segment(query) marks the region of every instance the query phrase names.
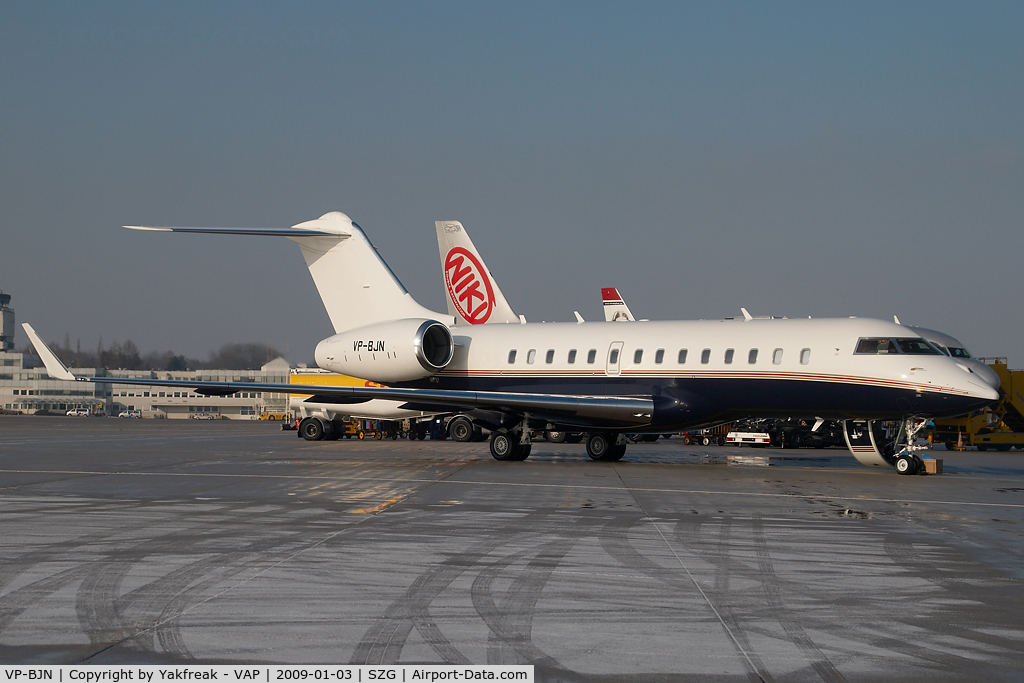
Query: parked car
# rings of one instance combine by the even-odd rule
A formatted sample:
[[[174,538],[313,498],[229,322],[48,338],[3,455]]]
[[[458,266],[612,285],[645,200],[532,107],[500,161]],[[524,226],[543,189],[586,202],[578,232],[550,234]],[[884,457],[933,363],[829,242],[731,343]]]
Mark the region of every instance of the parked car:
[[[90,411],[86,409],[78,408],[67,410],[66,415],[69,416],[90,416]]]
[[[137,409],[135,410],[126,410],[119,413],[118,418],[142,418],[142,411]]]
[[[190,415],[190,419],[205,420],[213,420],[217,418],[214,415],[205,413],[198,413]]]

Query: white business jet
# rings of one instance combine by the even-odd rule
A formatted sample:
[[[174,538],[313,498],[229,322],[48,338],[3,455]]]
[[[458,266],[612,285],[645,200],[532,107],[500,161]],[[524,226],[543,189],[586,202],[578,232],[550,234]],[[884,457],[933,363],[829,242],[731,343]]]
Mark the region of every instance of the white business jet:
[[[426,309],[410,295],[356,223],[340,212],[333,213],[284,229],[133,227],[152,231],[271,235],[286,236],[298,243],[337,333],[316,345],[315,359],[325,369],[392,385],[388,387],[306,386],[322,402],[385,398],[412,410],[482,409],[503,415],[502,425],[491,434],[490,451],[497,460],[522,460],[530,454],[530,428],[588,430],[587,453],[595,460],[619,460],[626,450],[624,433],[681,431],[746,417],[781,417],[804,414],[832,420],[902,420],[904,427],[903,447],[891,456],[877,450],[857,456],[865,464],[894,465],[899,473],[913,473],[922,467],[912,439],[923,422],[917,418],[961,415],[997,400],[997,390],[907,328],[894,322],[868,319],[761,319],[645,322],[628,325],[608,322],[456,325],[454,317]],[[89,377],[75,378],[28,325],[24,327],[52,377],[94,382],[185,387],[204,395],[222,395],[244,390],[289,392],[291,385]],[[478,317],[493,307],[487,273],[470,262],[467,277],[481,280],[465,310]]]

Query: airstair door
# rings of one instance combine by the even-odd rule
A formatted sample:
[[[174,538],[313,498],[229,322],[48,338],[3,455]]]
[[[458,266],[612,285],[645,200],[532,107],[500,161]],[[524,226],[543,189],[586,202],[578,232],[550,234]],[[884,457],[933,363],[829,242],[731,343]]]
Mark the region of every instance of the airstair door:
[[[607,357],[606,374],[609,376],[618,376],[620,373],[621,354],[624,343],[620,341],[612,342],[609,348]]]
[[[846,420],[842,423],[844,435],[848,448],[856,459],[862,464],[868,466],[891,466],[890,462],[885,458],[880,447],[881,434],[876,434],[875,426],[872,421]]]

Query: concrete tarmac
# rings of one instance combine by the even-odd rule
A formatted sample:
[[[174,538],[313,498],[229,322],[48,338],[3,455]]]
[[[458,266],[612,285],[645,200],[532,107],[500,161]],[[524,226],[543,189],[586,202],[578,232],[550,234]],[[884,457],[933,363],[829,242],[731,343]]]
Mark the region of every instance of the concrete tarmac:
[[[529,461],[496,463],[484,444],[401,440],[306,442],[270,423],[126,420],[86,418],[0,417],[0,663],[420,663],[535,664],[538,681],[850,681],[1019,680],[1024,664],[1024,453],[934,453],[946,461],[942,476],[899,477],[893,470],[865,468],[841,450],[782,450],[684,446],[679,439],[630,446],[621,463],[592,463],[581,445],[535,443]]]

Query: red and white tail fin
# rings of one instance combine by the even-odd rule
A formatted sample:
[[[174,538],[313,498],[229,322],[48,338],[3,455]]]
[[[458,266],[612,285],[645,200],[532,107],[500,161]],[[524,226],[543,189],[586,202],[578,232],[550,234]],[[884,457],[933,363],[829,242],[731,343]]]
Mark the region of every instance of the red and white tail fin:
[[[456,324],[519,323],[519,317],[510,306],[461,223],[457,221],[435,221],[448,313],[456,318]]]
[[[601,288],[604,312],[606,321],[634,321],[635,319],[616,288]]]

